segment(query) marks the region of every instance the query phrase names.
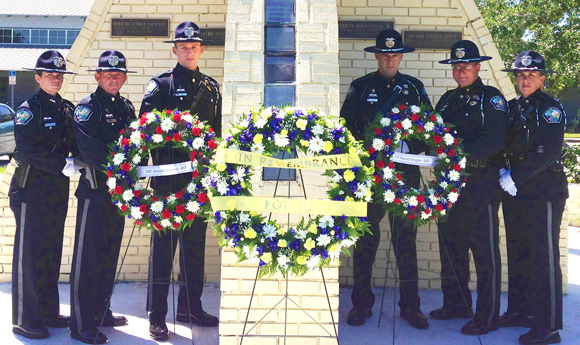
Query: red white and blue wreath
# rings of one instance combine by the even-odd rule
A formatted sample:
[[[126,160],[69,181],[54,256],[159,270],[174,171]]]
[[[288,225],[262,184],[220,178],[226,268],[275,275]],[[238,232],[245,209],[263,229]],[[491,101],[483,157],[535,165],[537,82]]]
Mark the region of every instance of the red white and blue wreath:
[[[277,224],[275,220],[269,220],[255,211],[248,212],[236,210],[214,211],[215,223],[214,234],[220,237],[220,246],[233,248],[240,261],[251,260],[259,263],[261,276],[277,272],[301,275],[310,270],[337,260],[341,252],[349,255],[348,248],[369,229],[365,217],[313,215],[289,227]],[[234,125],[230,136],[222,142],[221,147],[268,155],[293,149],[314,156],[342,154],[368,155],[343,124],[343,120],[319,115],[318,110],[295,107],[278,108],[270,107],[253,110]],[[371,200],[371,189],[372,169],[363,166],[336,170],[327,170],[324,175],[330,177],[327,193],[329,200],[351,202],[367,202]],[[210,168],[209,174],[201,181],[210,192],[210,198],[217,196],[252,196],[251,169],[249,165],[215,162]]]
[[[201,180],[208,168],[198,163],[196,157],[212,157],[217,146],[212,128],[189,113],[169,110],[160,111],[154,110],[151,112],[142,114],[141,118],[131,123],[127,131],[121,131],[121,136],[111,149],[106,173],[108,177],[107,184],[114,204],[118,206],[120,214],[136,220],[138,226],[160,231],[173,230],[182,230],[190,225],[197,215],[212,213],[206,189],[201,185]],[[169,195],[155,195],[152,190],[145,188],[141,182],[138,170],[145,168],[140,163],[148,161],[150,150],[168,145],[175,149],[189,152],[191,168],[191,180],[185,188]]]
[[[449,209],[455,204],[465,183],[464,171],[466,164],[466,159],[456,133],[449,124],[444,123],[442,117],[426,105],[409,107],[403,104],[378,117],[368,127],[365,137],[371,146],[368,151],[375,167],[374,174],[373,192],[376,201],[384,203],[391,212],[408,218],[418,227],[427,223],[431,220],[444,217]],[[403,141],[409,141],[414,139],[423,142],[427,147],[427,155],[435,155],[437,165],[433,167],[431,171],[435,178],[421,188],[413,188],[407,185],[399,164],[393,157],[397,156]]]

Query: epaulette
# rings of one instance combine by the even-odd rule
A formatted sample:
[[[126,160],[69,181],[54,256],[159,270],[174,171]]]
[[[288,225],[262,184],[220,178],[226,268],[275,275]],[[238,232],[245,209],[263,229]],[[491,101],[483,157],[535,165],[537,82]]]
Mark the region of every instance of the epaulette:
[[[85,104],[89,104],[91,99],[92,99],[93,94],[89,95],[83,98],[79,101],[78,105]]]
[[[30,108],[31,105],[37,102],[38,102],[38,95],[34,95],[27,100],[22,103],[19,107],[19,108],[22,107]]]
[[[153,77],[155,78],[162,78],[171,76],[172,72],[173,74],[173,69],[170,69],[166,71],[158,74]]]
[[[418,79],[412,76],[405,74],[405,76],[409,82],[410,82],[413,84],[419,89],[425,86],[424,85],[419,79]]]
[[[375,76],[377,72],[373,72],[368,74],[367,74],[359,78],[353,80],[352,83],[355,84],[361,83]]]

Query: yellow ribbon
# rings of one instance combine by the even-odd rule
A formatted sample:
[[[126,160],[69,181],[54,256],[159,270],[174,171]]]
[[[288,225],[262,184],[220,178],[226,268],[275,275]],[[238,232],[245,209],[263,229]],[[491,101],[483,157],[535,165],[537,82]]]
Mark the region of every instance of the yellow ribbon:
[[[219,148],[216,153],[215,160],[219,162],[275,168],[294,169],[330,169],[334,170],[362,166],[358,154],[346,154],[328,155],[313,157],[307,157],[292,159],[279,159],[251,152],[225,148]]]
[[[367,216],[367,202],[354,202],[308,199],[297,199],[239,196],[211,196],[210,199],[212,207],[214,211],[228,211],[232,210],[245,211],[288,213],[307,214],[338,216],[363,217]]]

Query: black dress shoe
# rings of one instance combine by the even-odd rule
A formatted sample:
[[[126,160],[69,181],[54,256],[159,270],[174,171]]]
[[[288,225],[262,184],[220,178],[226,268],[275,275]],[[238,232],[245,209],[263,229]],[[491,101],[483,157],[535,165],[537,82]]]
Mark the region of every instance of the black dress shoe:
[[[351,325],[352,326],[358,326],[364,324],[366,320],[372,316],[372,309],[369,307],[362,307],[358,306],[353,308],[349,311],[347,318],[347,324]]]
[[[104,344],[108,342],[107,337],[96,328],[93,329],[88,329],[82,330],[78,332],[73,331],[72,330],[70,334],[72,338],[80,341],[87,344]]]
[[[548,329],[532,328],[529,332],[519,337],[520,344],[529,345],[542,345],[560,343],[561,339],[559,333],[557,329],[552,330]]]
[[[421,311],[401,310],[401,317],[407,320],[411,326],[417,329],[428,329],[429,327],[428,319],[427,318]]]
[[[430,317],[440,320],[449,320],[459,318],[471,318],[473,312],[471,308],[468,309],[464,307],[457,308],[453,308],[445,306],[444,307],[434,310],[429,313]]]
[[[176,320],[180,322],[188,322],[186,323],[192,322],[200,326],[207,327],[216,327],[219,323],[219,319],[216,317],[211,315],[200,309],[200,310],[192,312],[188,315],[187,311],[185,313],[177,311]]]
[[[41,321],[43,325],[43,326],[47,327],[58,328],[65,328],[69,326],[69,322],[70,318],[69,316],[57,315],[56,317],[46,318],[42,318]]]
[[[169,338],[169,331],[165,322],[150,322],[150,325],[149,330],[151,339],[158,341],[168,340]]]
[[[33,327],[25,325],[16,325],[12,327],[12,332],[14,333],[30,339],[44,339],[49,337],[49,333],[45,326],[37,327]]]
[[[111,310],[108,310],[105,315],[104,319],[103,319],[101,324],[101,321],[102,315],[96,316],[94,320],[98,323],[96,324],[106,327],[114,327],[126,325],[128,322],[127,318],[124,316],[114,316]]]
[[[533,324],[534,317],[531,315],[526,315],[519,312],[514,312],[507,311],[503,315],[499,317],[498,323],[500,327],[520,327],[531,328]]]
[[[462,327],[461,331],[463,334],[470,335],[483,335],[496,330],[499,329],[497,322],[493,323],[486,323],[483,325],[476,325],[473,321],[469,321],[467,324]]]

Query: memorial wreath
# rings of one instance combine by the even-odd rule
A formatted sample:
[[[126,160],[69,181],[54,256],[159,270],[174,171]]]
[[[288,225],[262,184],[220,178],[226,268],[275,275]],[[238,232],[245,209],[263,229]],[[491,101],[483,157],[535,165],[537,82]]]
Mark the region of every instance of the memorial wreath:
[[[126,131],[122,130],[118,141],[112,145],[106,172],[108,177],[107,184],[114,204],[118,206],[120,214],[136,220],[136,224],[161,231],[172,230],[182,230],[191,224],[197,215],[212,212],[206,190],[201,184],[201,180],[208,168],[197,161],[200,157],[212,157],[218,144],[214,140],[214,133],[211,127],[187,112],[166,110],[162,111],[154,111],[142,114],[141,118],[132,122]],[[144,187],[139,178],[146,176],[170,175],[171,172],[176,173],[191,172],[192,179],[185,188],[169,195],[156,195],[149,189]],[[153,149],[163,147],[168,144],[174,149],[189,152],[190,161],[176,164],[154,167],[140,165],[149,159],[149,152]]]
[[[273,107],[263,108],[253,110],[234,125],[230,135],[219,147],[209,173],[201,182],[209,191],[215,219],[215,235],[220,237],[220,246],[233,248],[240,261],[253,260],[259,263],[261,276],[278,272],[299,275],[338,258],[341,252],[348,253],[347,249],[369,229],[366,220],[366,202],[371,200],[372,169],[361,165],[360,157],[368,154],[338,119],[319,115],[317,110],[294,107],[279,108]],[[322,169],[330,179],[327,194],[330,200],[263,198],[252,197],[251,178],[252,174],[251,167],[256,165],[304,169]],[[296,226],[282,226],[258,213],[269,212],[299,213],[311,215],[308,219],[303,218]],[[294,150],[305,153],[306,157],[287,160],[279,160],[270,156],[278,152]]]
[[[444,217],[449,209],[456,203],[466,179],[464,172],[466,160],[456,133],[449,124],[445,123],[440,115],[432,110],[429,105],[415,106],[407,106],[403,104],[380,116],[380,115],[368,126],[365,136],[370,145],[368,151],[375,167],[374,173],[373,193],[377,202],[384,203],[389,211],[409,219],[418,227],[427,223],[433,219]],[[430,166],[435,179],[419,188],[414,188],[407,185],[403,174],[398,168],[399,164],[409,164]],[[425,143],[427,156],[403,154],[399,153],[403,141],[413,140]]]

